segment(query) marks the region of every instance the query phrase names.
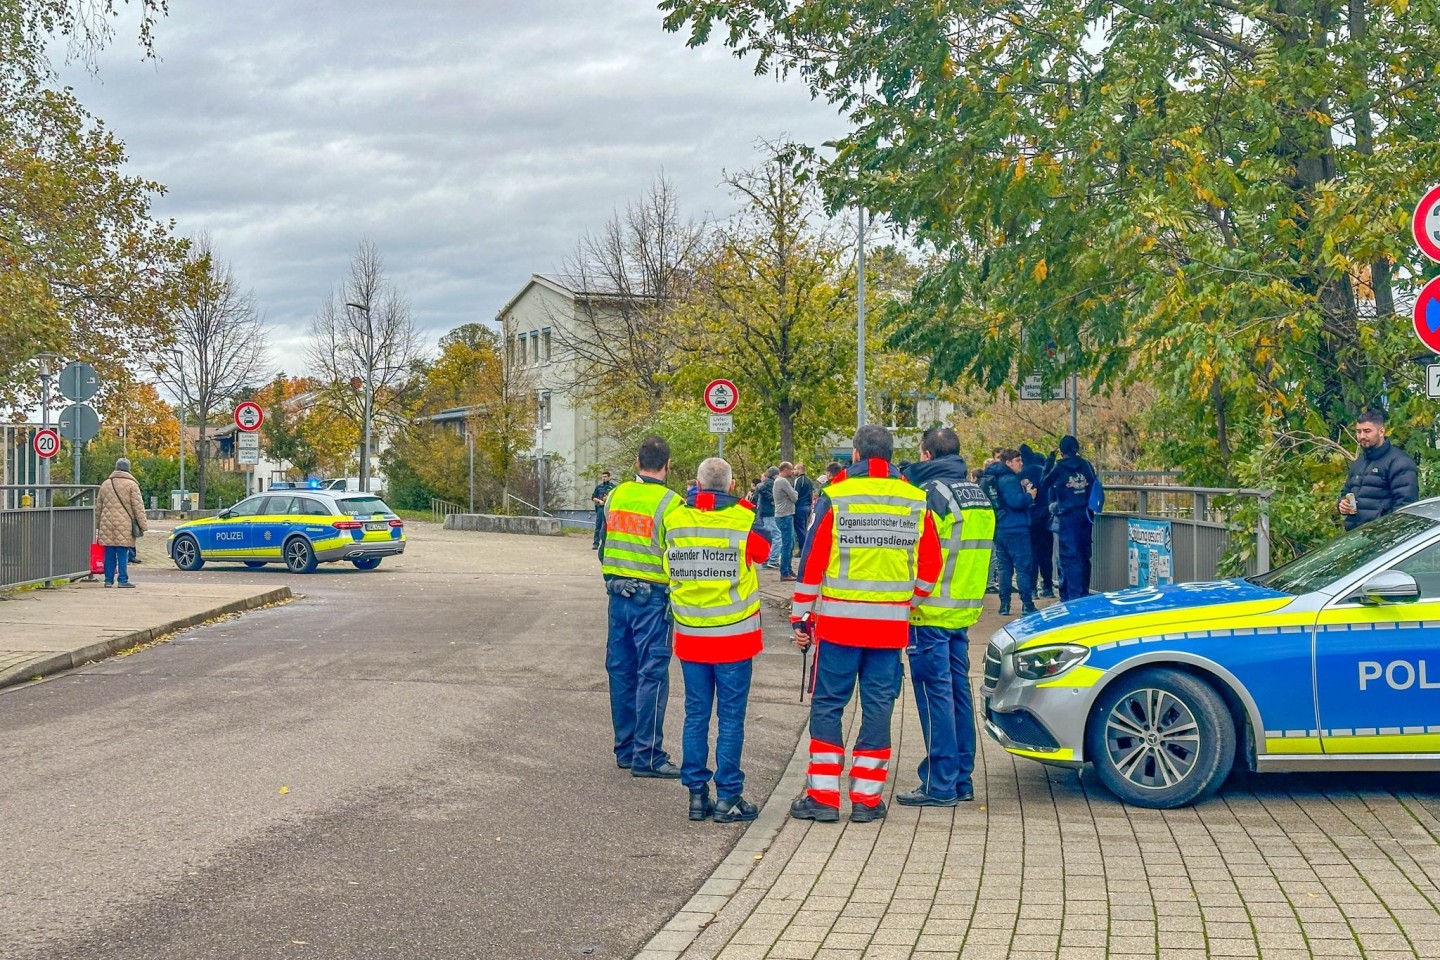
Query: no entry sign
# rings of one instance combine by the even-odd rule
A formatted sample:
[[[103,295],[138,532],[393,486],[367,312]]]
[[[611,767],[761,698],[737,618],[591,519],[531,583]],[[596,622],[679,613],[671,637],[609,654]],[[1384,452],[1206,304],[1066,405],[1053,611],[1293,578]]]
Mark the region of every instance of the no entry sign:
[[[234,420],[239,430],[247,432],[251,432],[259,429],[264,419],[263,409],[257,404],[251,401],[246,401],[237,405],[234,412]]]
[[[1412,217],[1412,233],[1419,248],[1430,260],[1440,262],[1440,184],[1428,190],[1417,206]]]
[[[727,379],[717,379],[712,381],[707,385],[704,395],[705,402],[710,411],[715,414],[727,414],[732,413],[738,404],[738,391],[734,383]]]
[[[1440,276],[1429,281],[1422,290],[1416,300],[1413,315],[1414,329],[1421,342],[1433,352],[1440,353]]]

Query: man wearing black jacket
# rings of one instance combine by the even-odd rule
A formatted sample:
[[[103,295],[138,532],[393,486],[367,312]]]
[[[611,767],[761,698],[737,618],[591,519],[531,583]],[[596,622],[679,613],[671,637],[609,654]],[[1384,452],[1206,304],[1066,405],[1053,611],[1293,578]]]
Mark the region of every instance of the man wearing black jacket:
[[[1007,449],[997,453],[998,460],[987,467],[984,474],[994,492],[996,523],[994,542],[994,554],[997,559],[1000,615],[1009,616],[1011,612],[1011,579],[1020,594],[1023,614],[1035,612],[1033,589],[1035,575],[1030,543],[1030,513],[1035,495],[1035,487],[1026,487],[1020,475],[1023,464],[1019,451]]]
[[[1349,530],[1389,514],[1403,506],[1419,500],[1418,477],[1415,461],[1403,451],[1393,446],[1386,436],[1386,418],[1382,411],[1367,411],[1357,418],[1355,433],[1362,450],[1350,467],[1337,508],[1344,517],[1345,528]]]
[[[1061,580],[1060,594],[1062,602],[1088,596],[1091,574],[1091,557],[1093,541],[1093,514],[1091,508],[1091,496],[1098,479],[1093,466],[1079,454],[1079,443],[1075,437],[1066,435],[1060,442],[1061,457],[1047,472],[1042,488],[1042,496],[1056,520]]]
[[[1053,536],[1049,528],[1048,504],[1037,496],[1032,505],[1030,533],[1031,545],[1037,583],[1041,587],[1037,595],[1044,598],[1054,598]],[[1037,492],[1042,488],[1047,461],[1026,444],[1021,444],[1019,450],[1024,464],[1021,473],[1022,480],[1028,481]]]

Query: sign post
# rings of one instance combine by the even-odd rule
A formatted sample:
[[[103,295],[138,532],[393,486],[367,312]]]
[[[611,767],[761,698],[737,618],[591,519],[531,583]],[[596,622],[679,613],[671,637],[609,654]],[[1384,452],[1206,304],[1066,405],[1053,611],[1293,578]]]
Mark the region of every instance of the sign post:
[[[733,419],[731,415],[738,404],[738,390],[733,382],[727,379],[714,379],[706,387],[704,393],[704,401],[711,414],[710,421],[710,432],[717,436],[717,456],[724,457],[724,436],[733,431]]]
[[[253,467],[259,464],[259,438],[257,433],[264,420],[264,410],[254,401],[244,401],[236,406],[234,413],[234,421],[239,432],[236,436],[236,453],[237,465]],[[246,494],[252,493],[254,469],[246,470]]]

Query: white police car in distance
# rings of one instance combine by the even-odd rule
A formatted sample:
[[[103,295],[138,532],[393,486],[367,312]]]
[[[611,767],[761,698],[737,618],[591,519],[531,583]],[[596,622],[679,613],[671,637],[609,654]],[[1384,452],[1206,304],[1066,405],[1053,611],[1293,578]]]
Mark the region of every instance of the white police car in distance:
[[[1272,572],[1252,578],[1118,591],[1057,605],[1009,624],[993,637],[986,654],[983,696],[985,729],[1014,755],[1071,767],[1091,763],[1106,786],[1125,802],[1162,809],[1192,803],[1216,790],[1236,765],[1257,771],[1440,770],[1440,502],[1437,497],[1365,525]]]

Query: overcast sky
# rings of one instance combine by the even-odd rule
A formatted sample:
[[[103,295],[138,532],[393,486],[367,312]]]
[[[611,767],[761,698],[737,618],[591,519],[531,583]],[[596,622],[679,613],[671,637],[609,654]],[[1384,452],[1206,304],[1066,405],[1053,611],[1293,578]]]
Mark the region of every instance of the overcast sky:
[[[723,171],[753,166],[757,139],[785,136],[813,144],[835,137],[844,128],[831,107],[810,100],[802,84],[754,76],[752,65],[719,46],[688,50],[681,35],[665,33],[653,0],[411,0],[407,3],[270,0],[229,3],[171,0],[171,14],[157,29],[158,62],[141,62],[127,22],[93,78],[70,67],[63,74],[85,105],[127,143],[131,172],[169,187],[154,209],[189,236],[206,232],[266,312],[276,365],[292,372],[307,323],[329,290],[339,282],[361,237],[377,243],[428,341],[463,322],[491,320],[533,273],[557,269],[586,229],[596,229],[664,169],[693,216],[728,215],[734,204],[719,184]]]

